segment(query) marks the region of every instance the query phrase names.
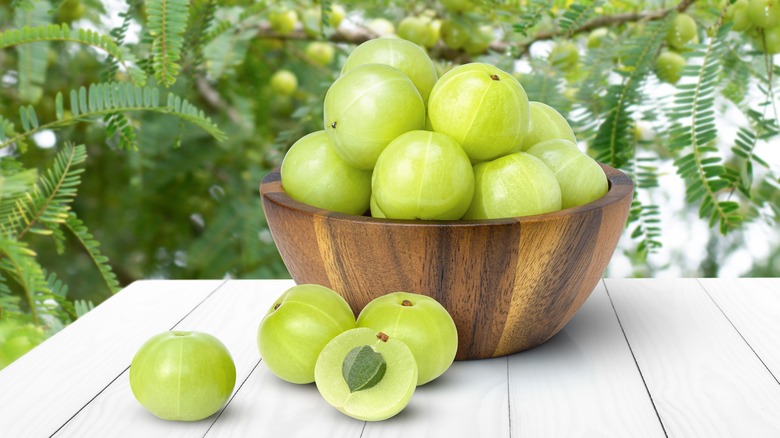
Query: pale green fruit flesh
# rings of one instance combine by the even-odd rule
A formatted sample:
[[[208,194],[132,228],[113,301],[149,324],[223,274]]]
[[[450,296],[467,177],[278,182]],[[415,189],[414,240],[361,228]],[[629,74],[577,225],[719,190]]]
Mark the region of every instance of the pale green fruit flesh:
[[[508,153],[521,144],[530,127],[530,112],[528,98],[522,86],[514,77],[491,65],[480,63],[471,63],[454,68],[441,77],[434,87],[429,102],[429,115],[434,131],[445,133],[459,143],[473,161],[489,160]]]
[[[372,193],[379,209],[390,219],[456,220],[463,215],[470,204],[474,189],[473,175],[469,158],[456,142],[444,134],[422,130],[407,132],[391,142],[378,159],[372,177]]]
[[[683,56],[675,52],[665,50],[657,57],[655,71],[659,79],[670,84],[674,84],[678,82],[682,74],[686,62]]]
[[[414,356],[408,347],[401,341],[391,338],[386,341],[378,339],[376,331],[366,328],[355,328],[339,335],[326,345],[318,358],[315,370],[315,380],[317,388],[325,400],[344,414],[363,421],[380,421],[396,415],[408,404],[415,390],[418,377],[418,369]],[[381,381],[371,388],[351,392],[342,374],[342,365],[345,357],[353,348],[368,345],[383,356],[387,367]]]
[[[552,140],[535,145],[526,152],[541,159],[553,172],[560,186],[563,209],[584,205],[601,197],[608,192],[608,182],[604,172],[595,160],[578,150],[575,144],[564,140]]]
[[[129,374],[130,387],[135,397],[148,411],[162,419],[184,421],[197,421],[208,417],[217,412],[225,403],[233,391],[236,378],[236,371],[234,363],[226,347],[216,338],[208,334],[200,332],[173,331],[162,333],[152,337],[138,350],[131,363]]]
[[[290,96],[294,94],[297,89],[297,78],[294,73],[287,70],[279,70],[272,75],[270,84],[273,91],[282,96]]]
[[[261,322],[258,329],[258,348],[263,361],[274,374],[286,381],[301,384],[314,382],[314,369],[318,356],[326,344],[335,337],[345,331],[355,327],[355,316],[348,304],[340,295],[325,286],[306,284],[293,287],[280,296],[272,306]]]
[[[698,41],[697,26],[693,18],[689,15],[680,13],[676,16],[667,34],[666,40],[670,46],[676,49],[683,49],[688,42],[697,43]]]
[[[338,78],[331,86],[326,94],[324,105],[324,116],[325,130],[333,140],[336,151],[343,160],[354,167],[362,169],[373,169],[377,159],[384,148],[394,139],[406,132],[423,128],[425,123],[425,106],[421,96],[409,78],[399,70],[386,65],[368,64],[353,69]]]
[[[546,104],[532,101],[530,104],[530,110],[531,128],[524,138],[522,144],[522,150],[527,150],[532,146],[541,142],[553,139],[565,139],[570,141],[576,143],[576,137],[571,127],[568,122],[558,111]]]
[[[415,356],[418,366],[418,385],[422,385],[431,381],[442,375],[453,363],[458,348],[458,334],[453,320],[445,308],[433,298],[423,295],[404,292],[395,292],[376,298],[364,307],[358,318],[358,327],[366,327],[376,331],[386,333],[390,338],[399,340],[406,344]]]
[[[780,3],[776,0],[749,0],[747,11],[748,16],[754,25],[758,27],[767,29],[776,27],[780,22]]]
[[[342,69],[342,74],[366,64],[385,64],[396,68],[405,74],[412,82],[417,89],[426,105],[431,91],[438,78],[435,66],[423,49],[417,45],[404,39],[388,38],[378,38],[366,42],[356,47],[350,54]]]
[[[504,218],[533,215],[561,210],[561,191],[555,175],[543,162],[534,156],[524,152],[517,152],[491,161],[478,164],[474,167],[476,188],[472,204],[462,219],[481,219]]]
[[[284,190],[291,198],[316,207],[347,214],[360,215],[368,211],[371,192],[371,171],[354,168],[342,160],[335,151],[331,138],[323,130],[306,135],[295,143],[286,154],[281,167],[281,177]]]

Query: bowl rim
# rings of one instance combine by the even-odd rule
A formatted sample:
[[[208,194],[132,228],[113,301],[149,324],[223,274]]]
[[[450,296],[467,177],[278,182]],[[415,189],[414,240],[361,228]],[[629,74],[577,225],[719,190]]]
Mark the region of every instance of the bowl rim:
[[[286,209],[313,216],[323,217],[329,220],[336,220],[362,223],[368,225],[389,225],[422,227],[461,226],[466,227],[500,225],[523,223],[543,222],[585,213],[605,207],[622,201],[627,198],[633,198],[634,185],[632,180],[623,172],[608,165],[598,162],[608,179],[608,190],[605,195],[589,203],[578,206],[547,213],[527,216],[476,220],[409,220],[376,218],[364,215],[352,215],[319,208],[296,200],[287,195],[281,184],[281,166],[273,169],[263,177],[259,189],[263,202],[270,202]]]

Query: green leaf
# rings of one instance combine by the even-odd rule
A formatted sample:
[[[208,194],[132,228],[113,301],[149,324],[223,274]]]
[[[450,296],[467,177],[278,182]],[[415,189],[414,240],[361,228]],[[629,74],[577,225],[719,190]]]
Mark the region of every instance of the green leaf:
[[[62,119],[64,115],[63,98],[62,93],[58,92],[56,96],[55,103],[55,114],[57,119],[60,120]]]
[[[513,26],[514,31],[523,35],[527,36],[530,29],[538,24],[546,13],[550,10],[553,5],[553,0],[531,0],[519,18],[519,22],[515,23]]]
[[[153,38],[152,47],[152,65],[156,80],[167,88],[174,84],[181,68],[178,62],[181,58],[181,53],[184,40],[183,36],[187,27],[190,6],[188,0],[150,0],[146,2],[147,22],[149,34]]]
[[[349,352],[344,359],[342,367],[342,374],[351,392],[354,392],[371,388],[381,381],[385,374],[387,365],[381,353],[377,352],[369,345],[356,347]]]
[[[633,137],[634,115],[638,105],[643,99],[643,85],[654,64],[655,58],[666,36],[673,14],[669,14],[666,18],[648,23],[644,32],[626,40],[620,47],[621,64],[615,72],[623,77],[622,83],[610,85],[607,89],[603,107],[605,111],[604,118],[591,145],[598,161],[620,168],[630,161],[633,150]]]
[[[36,103],[42,96],[43,90],[42,86],[46,81],[46,72],[48,64],[48,55],[50,43],[42,40],[39,36],[39,30],[44,30],[51,21],[51,16],[48,12],[50,6],[48,2],[42,0],[33,3],[33,7],[29,9],[15,9],[14,23],[21,32],[15,30],[12,34],[4,33],[0,36],[0,48],[9,46],[3,42],[8,40],[7,35],[13,40],[34,41],[39,41],[28,44],[17,45],[16,49],[18,54],[18,85],[20,98],[25,102]]]
[[[198,126],[219,141],[225,140],[226,136],[213,121],[200,110],[187,101],[172,93],[168,93],[166,105],[160,106],[160,91],[156,88],[135,86],[131,84],[101,83],[90,85],[89,91],[84,87],[70,92],[70,104],[72,115],[39,126],[32,107],[20,107],[20,116],[25,132],[18,133],[13,131],[13,124],[0,119],[3,125],[4,135],[0,137],[0,149],[16,142],[20,142],[39,131],[67,126],[83,121],[108,120],[111,133],[119,132],[122,137],[121,142],[122,147],[132,149],[137,147],[132,126],[126,116],[119,117],[114,114],[141,111],[168,114]]]
[[[78,240],[81,245],[86,251],[99,271],[107,287],[111,294],[116,293],[121,287],[110,265],[107,257],[102,254],[99,248],[100,244],[96,241],[83,222],[77,216],[74,212],[70,211],[65,221],[65,226]]]

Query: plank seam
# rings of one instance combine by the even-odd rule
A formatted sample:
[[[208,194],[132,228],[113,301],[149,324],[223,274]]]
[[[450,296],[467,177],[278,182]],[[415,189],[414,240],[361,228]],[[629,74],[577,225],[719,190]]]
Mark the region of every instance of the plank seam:
[[[221,283],[211,292],[202,300],[197,304],[187,313],[169,329],[172,330],[183,321],[197,309],[215,293],[225,285],[229,281],[226,279]]]
[[[609,299],[618,323],[638,372],[645,388],[656,415],[666,438],[669,438],[663,421],[658,411],[657,407],[638,362],[634,352],[626,334],[610,293],[609,288],[605,280],[602,278],[602,284],[603,284],[607,295]]]
[[[697,284],[702,288],[709,298],[715,305],[721,313],[738,334],[741,338],[754,354],[764,367],[778,384],[780,386],[780,381],[778,378],[767,365],[753,347],[743,335],[726,313],[721,307],[718,303],[709,292],[705,286],[700,282],[700,279],[696,279]]]
[[[130,364],[115,377],[91,398],[49,436],[51,438],[55,435],[62,429],[109,387],[119,378],[129,370]],[[170,330],[174,328],[204,302],[223,286],[227,282],[227,278],[215,288],[174,325]]]
[[[511,389],[510,378],[509,356],[506,357],[507,369],[507,394],[508,414],[509,438],[513,437],[512,436],[512,419],[511,398],[511,394],[510,387]]]
[[[231,396],[223,408],[222,408],[201,437],[205,438],[224,412],[228,407],[232,401],[255,371],[256,369],[262,361],[262,358],[256,362],[256,363]]]

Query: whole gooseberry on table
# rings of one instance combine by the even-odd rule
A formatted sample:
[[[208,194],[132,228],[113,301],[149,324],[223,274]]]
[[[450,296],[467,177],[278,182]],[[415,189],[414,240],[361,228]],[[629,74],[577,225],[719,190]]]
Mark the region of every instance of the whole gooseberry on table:
[[[303,284],[291,288],[282,294],[272,305],[258,327],[257,339],[259,352],[264,363],[274,374],[286,381],[299,384],[314,382],[314,369],[318,356],[327,343],[343,332],[355,327],[355,316],[348,304],[341,296],[332,290],[323,286],[312,284]]]
[[[194,331],[167,331],[154,336],[144,343],[133,358],[129,372],[130,387],[137,401],[154,415],[167,420],[196,421],[209,417],[223,407],[233,390],[236,378],[236,369],[229,351],[219,340],[210,334]]]

